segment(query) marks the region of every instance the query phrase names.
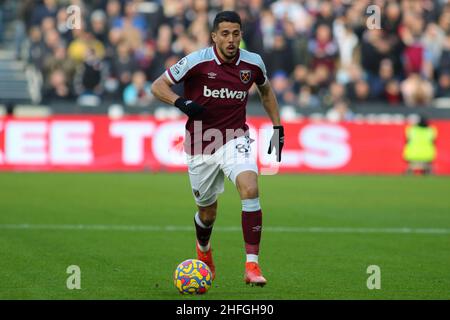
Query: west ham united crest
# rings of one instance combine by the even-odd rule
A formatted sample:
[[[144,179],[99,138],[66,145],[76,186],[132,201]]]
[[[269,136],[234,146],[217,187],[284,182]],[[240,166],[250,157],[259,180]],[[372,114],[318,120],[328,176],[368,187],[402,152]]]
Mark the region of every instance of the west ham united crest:
[[[250,81],[251,77],[251,71],[249,70],[240,70],[240,78],[243,83],[246,84]]]

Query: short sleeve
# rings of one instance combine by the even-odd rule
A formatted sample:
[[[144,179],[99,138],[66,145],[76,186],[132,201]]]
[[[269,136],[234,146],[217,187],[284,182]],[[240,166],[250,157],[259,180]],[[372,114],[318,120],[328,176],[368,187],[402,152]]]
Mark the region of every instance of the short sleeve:
[[[259,68],[261,72],[258,72],[255,81],[256,85],[261,86],[265,84],[267,80],[267,73],[265,65],[262,59],[258,54],[257,56],[257,65]]]
[[[191,63],[189,63],[189,56],[186,56],[181,59],[175,64],[168,68],[165,73],[169,80],[174,84],[178,83],[184,80],[188,74],[191,69]]]

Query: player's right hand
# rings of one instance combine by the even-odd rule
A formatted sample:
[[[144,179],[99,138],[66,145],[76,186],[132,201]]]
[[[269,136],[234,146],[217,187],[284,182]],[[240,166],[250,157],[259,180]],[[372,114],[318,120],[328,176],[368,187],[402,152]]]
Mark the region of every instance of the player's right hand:
[[[205,109],[206,108],[198,104],[191,100],[183,99],[185,98],[180,97],[175,101],[174,105],[178,108],[189,117],[192,117],[202,113]]]

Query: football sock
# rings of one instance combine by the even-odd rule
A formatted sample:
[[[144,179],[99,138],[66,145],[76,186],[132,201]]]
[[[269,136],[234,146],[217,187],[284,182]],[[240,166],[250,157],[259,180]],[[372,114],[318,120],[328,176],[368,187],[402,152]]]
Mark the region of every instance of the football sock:
[[[206,252],[210,249],[210,245],[209,240],[212,232],[213,226],[214,225],[207,226],[201,221],[200,217],[198,212],[197,211],[194,218],[194,222],[196,230],[197,242],[198,240],[200,250],[204,252]]]
[[[262,227],[262,213],[261,208],[259,202],[259,197],[254,199],[250,199],[242,200],[242,227],[245,244],[245,248],[247,256],[247,262],[258,262],[259,246],[261,237]]]

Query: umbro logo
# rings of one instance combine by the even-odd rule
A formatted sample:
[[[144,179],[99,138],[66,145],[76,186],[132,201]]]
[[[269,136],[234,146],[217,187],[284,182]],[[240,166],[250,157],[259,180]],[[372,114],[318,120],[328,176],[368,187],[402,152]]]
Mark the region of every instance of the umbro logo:
[[[258,232],[261,231],[262,227],[262,226],[259,225],[257,226],[252,227],[252,231],[254,232]]]
[[[210,72],[207,74],[209,79],[215,79],[217,75],[217,74],[213,72]]]

